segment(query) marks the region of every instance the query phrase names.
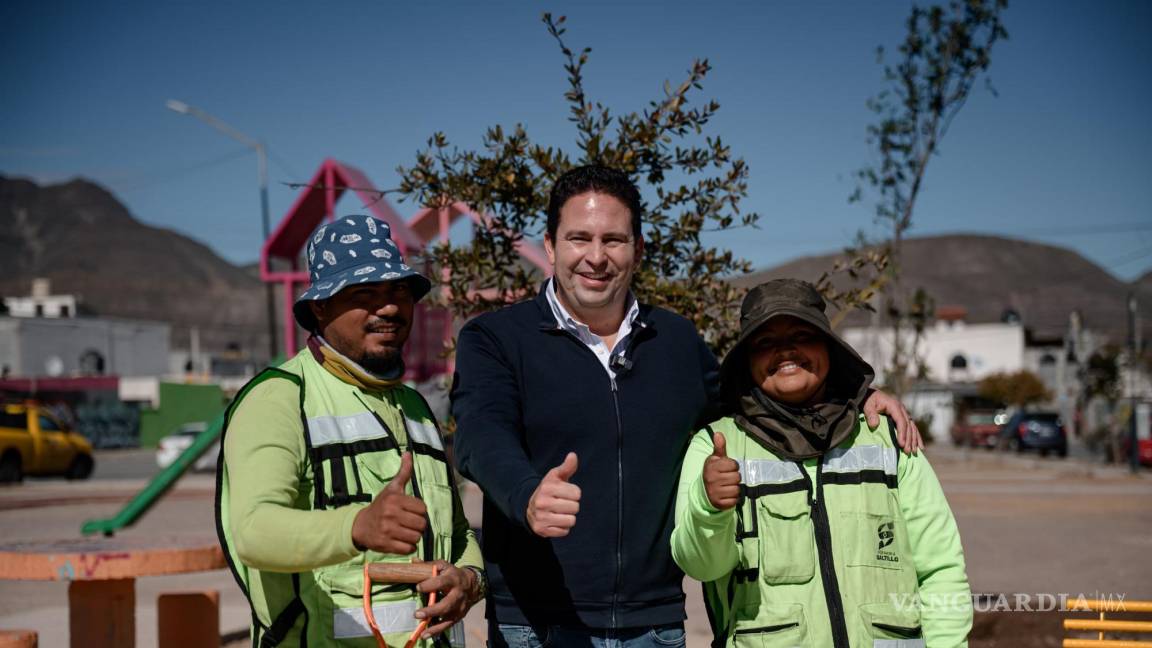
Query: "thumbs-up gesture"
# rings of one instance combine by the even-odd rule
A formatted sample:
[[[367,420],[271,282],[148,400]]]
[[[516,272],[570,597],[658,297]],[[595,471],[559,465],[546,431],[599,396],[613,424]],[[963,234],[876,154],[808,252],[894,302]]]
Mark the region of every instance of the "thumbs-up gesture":
[[[566,536],[571,528],[575,525],[581,494],[580,488],[569,481],[578,469],[578,459],[575,453],[569,452],[561,464],[549,470],[531,497],[527,507],[527,520],[532,531],[541,537],[554,538]]]
[[[703,470],[703,480],[707,496],[713,507],[719,510],[725,510],[733,508],[739,502],[739,491],[740,477],[738,463],[726,455],[726,438],[718,432],[713,432],[714,452],[705,459]]]
[[[426,507],[422,501],[405,493],[405,488],[413,473],[413,462],[410,452],[404,452],[401,458],[401,465],[396,475],[368,506],[357,514],[353,524],[352,536],[355,546],[385,553],[403,555],[413,553],[426,525]]]

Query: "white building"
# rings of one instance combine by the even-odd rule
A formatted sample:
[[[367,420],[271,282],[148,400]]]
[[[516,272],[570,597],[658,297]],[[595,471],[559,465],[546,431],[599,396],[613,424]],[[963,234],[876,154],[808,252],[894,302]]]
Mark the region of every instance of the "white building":
[[[1025,332],[1019,322],[967,324],[961,312],[958,316],[941,312],[935,321],[927,326],[917,347],[927,370],[927,379],[938,383],[975,382],[990,374],[1004,372],[1013,372],[1025,368]],[[877,371],[877,384],[884,383],[884,369],[891,360],[894,334],[891,328],[878,326],[845,328],[842,333],[843,338]],[[914,338],[912,330],[904,330],[903,335],[903,349],[911,349]]]
[[[11,317],[36,318],[72,318],[76,316],[77,306],[77,298],[73,295],[51,295],[50,280],[42,277],[32,281],[32,295],[22,297],[6,297],[3,301]]]
[[[168,372],[170,327],[167,323],[127,320],[76,318],[42,318],[0,317],[0,372],[6,377],[47,377],[108,375],[131,376],[161,376]]]

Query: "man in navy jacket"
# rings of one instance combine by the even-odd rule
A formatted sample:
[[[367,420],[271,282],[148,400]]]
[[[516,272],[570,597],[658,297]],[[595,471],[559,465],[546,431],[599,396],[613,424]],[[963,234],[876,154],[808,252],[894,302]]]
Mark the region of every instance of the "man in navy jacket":
[[[638,303],[629,286],[642,255],[640,192],[624,173],[600,166],[584,166],[565,173],[554,186],[549,203],[545,247],[554,273],[536,298],[473,319],[460,331],[452,400],[457,468],[485,491],[482,540],[490,583],[487,607],[490,646],[500,647],[620,645],[630,648],[684,644],[682,573],[671,558],[669,539],[674,522],[674,498],[682,457],[693,432],[718,415],[717,361],[688,320],[666,310]],[[902,406],[884,396],[868,400],[870,420],[886,408],[909,430]]]

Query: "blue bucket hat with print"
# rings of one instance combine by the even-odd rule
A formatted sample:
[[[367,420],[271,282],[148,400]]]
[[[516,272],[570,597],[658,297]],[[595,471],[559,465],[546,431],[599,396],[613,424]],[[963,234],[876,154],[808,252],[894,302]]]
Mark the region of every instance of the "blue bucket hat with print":
[[[405,263],[396,244],[391,237],[389,224],[369,216],[357,215],[342,217],[318,227],[309,240],[306,251],[311,285],[295,301],[293,311],[296,320],[305,330],[313,331],[317,323],[307,302],[329,299],[349,285],[395,281],[408,281],[416,302],[429,292],[431,285],[429,280]]]

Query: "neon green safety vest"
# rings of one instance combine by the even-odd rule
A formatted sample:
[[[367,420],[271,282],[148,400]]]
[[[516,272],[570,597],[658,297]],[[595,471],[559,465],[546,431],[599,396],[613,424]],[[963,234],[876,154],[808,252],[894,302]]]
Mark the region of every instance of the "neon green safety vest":
[[[403,441],[359,398],[360,389],[339,380],[312,359],[307,349],[277,368],[268,368],[243,387],[226,413],[225,433],[232,414],[253,386],[272,378],[286,378],[299,386],[308,464],[300,487],[314,510],[331,509],[357,502],[370,503],[399,470],[403,450],[412,450],[413,476],[407,491],[425,501],[429,523],[415,553],[424,560],[453,560],[453,478],[435,420],[419,392],[400,386],[390,393],[404,420]],[[368,562],[408,562],[412,558],[366,550],[347,562],[298,573],[273,573],[250,568],[240,562],[230,538],[228,480],[225,464],[221,462],[216,512],[218,533],[232,572],[251,605],[253,646],[264,648],[279,645],[377,647],[363,612],[363,563]],[[412,614],[424,605],[412,585],[375,584],[372,591],[373,615],[389,646],[403,646],[418,623]],[[436,640],[419,642],[421,646],[444,645],[463,646],[463,624],[459,623]]]
[[[799,462],[781,459],[742,432],[731,419],[723,419],[710,428],[726,436],[728,456],[738,461],[742,478],[740,503],[736,507],[736,539],[739,545],[737,568],[725,577],[705,584],[705,595],[718,646],[873,646],[877,648],[923,648],[919,611],[913,601],[919,584],[899,503],[897,481],[899,454],[886,421],[872,432],[862,420],[854,437],[819,458]]]

